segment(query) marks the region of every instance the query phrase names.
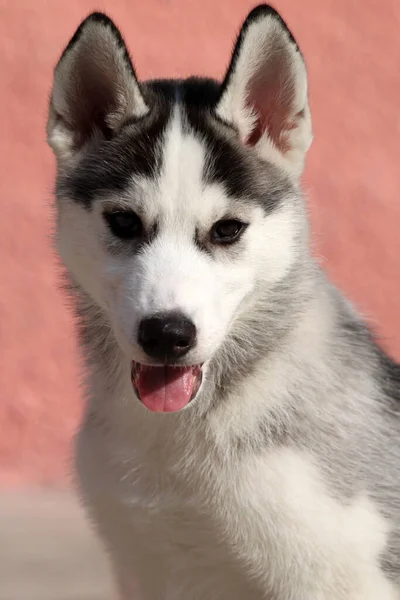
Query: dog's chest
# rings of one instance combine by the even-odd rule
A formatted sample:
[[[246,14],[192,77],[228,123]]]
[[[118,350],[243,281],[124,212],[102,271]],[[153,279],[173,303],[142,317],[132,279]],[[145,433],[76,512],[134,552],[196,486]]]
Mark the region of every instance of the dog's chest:
[[[189,449],[165,447],[161,444],[142,444],[140,437],[133,443],[123,443],[119,438],[106,439],[92,429],[84,429],[80,435],[77,454],[77,464],[80,483],[84,494],[88,496],[89,502],[95,505],[111,519],[117,513],[126,521],[126,525],[140,531],[147,535],[152,531],[157,531],[160,538],[172,539],[179,537],[181,531],[190,529],[193,534],[197,528],[203,534],[215,508],[214,503],[218,500],[219,494],[211,494],[209,490],[224,487],[223,474],[217,471],[211,460],[206,464],[202,458],[202,453],[198,447],[198,457],[189,454]]]
[[[173,557],[174,562],[183,564],[190,555],[192,569],[194,556],[204,565],[205,558],[216,567],[220,555],[226,563],[236,563],[234,548],[234,529],[229,520],[240,520],[234,490],[234,484],[226,466],[221,466],[212,454],[208,458],[205,448],[193,443],[192,448],[164,447],[162,443],[153,446],[144,444],[140,436],[134,443],[122,443],[119,438],[104,439],[96,430],[82,430],[78,447],[78,471],[81,488],[101,532],[113,545],[121,546],[121,551],[125,556],[135,554],[138,545],[142,552],[148,547],[165,561]]]
[[[142,576],[151,564],[149,580],[155,564],[165,587],[172,581],[184,585],[186,580],[202,582],[207,571],[208,581],[229,582],[242,592],[240,596],[231,595],[226,582],[218,598],[261,598],[257,591],[261,586],[268,589],[279,581],[279,597],[290,597],[291,590],[284,588],[288,573],[296,573],[296,586],[307,588],[314,585],[307,577],[307,573],[327,571],[327,556],[344,557],[338,568],[345,571],[353,565],[364,564],[375,570],[386,540],[386,526],[373,505],[364,497],[345,505],[329,493],[313,460],[292,448],[276,448],[257,455],[242,456],[235,461],[218,462],[217,457],[200,445],[192,444],[185,454],[178,448],[170,445],[122,444],[119,439],[106,440],[94,432],[84,431],[79,443],[78,468],[83,491],[101,533],[115,556],[122,562],[138,565]],[[305,557],[311,561],[312,568],[305,567]],[[370,531],[368,539],[363,540],[363,531]],[[251,579],[244,574],[251,569]]]

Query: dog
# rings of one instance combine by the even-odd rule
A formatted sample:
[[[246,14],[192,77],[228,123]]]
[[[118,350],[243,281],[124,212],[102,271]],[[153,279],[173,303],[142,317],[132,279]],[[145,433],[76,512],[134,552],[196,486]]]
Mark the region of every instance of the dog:
[[[77,441],[76,473],[82,502],[109,555],[121,600],[396,600],[400,598],[400,368],[382,350],[356,310],[329,281],[311,255],[307,214],[299,182],[312,135],[305,62],[295,39],[280,15],[266,4],[252,10],[242,26],[223,83],[208,79],[139,81],[120,32],[106,15],[94,12],[81,23],[55,69],[47,132],[57,160],[56,195],[56,246],[65,268],[77,315],[86,371],[87,406]]]

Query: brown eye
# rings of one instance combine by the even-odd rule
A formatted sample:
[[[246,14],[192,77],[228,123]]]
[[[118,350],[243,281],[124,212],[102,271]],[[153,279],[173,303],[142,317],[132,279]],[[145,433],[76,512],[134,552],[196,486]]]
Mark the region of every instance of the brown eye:
[[[140,236],[143,228],[141,220],[135,212],[131,211],[117,211],[111,212],[104,213],[104,217],[113,234],[120,239],[130,240]]]
[[[217,244],[230,244],[236,242],[247,227],[247,224],[241,222],[233,219],[227,220],[222,220],[215,223],[211,230],[211,241]]]

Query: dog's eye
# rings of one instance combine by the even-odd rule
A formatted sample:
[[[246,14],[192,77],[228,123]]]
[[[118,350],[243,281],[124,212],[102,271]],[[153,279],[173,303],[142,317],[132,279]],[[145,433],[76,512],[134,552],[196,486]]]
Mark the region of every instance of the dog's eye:
[[[104,213],[104,217],[114,235],[122,239],[133,239],[141,235],[142,231],[142,222],[138,215],[132,211],[116,211],[112,212]]]
[[[233,219],[227,220],[221,220],[214,224],[211,230],[211,241],[217,244],[228,244],[233,243],[238,240],[241,235],[244,231],[247,226],[247,224],[241,222]]]

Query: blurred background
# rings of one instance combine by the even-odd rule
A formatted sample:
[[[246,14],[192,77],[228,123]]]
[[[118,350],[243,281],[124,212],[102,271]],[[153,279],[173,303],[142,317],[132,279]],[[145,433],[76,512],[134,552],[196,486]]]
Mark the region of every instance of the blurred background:
[[[242,20],[255,3],[249,0],[96,0],[0,0],[0,153],[1,159],[0,206],[0,600],[105,600],[112,597],[105,562],[68,490],[71,486],[70,465],[72,441],[82,410],[78,353],[73,322],[60,286],[60,271],[51,247],[54,159],[45,142],[46,114],[54,64],[80,21],[92,10],[104,10],[113,18],[126,38],[139,76],[143,78],[197,74],[221,77],[229,60],[232,44]],[[315,251],[336,283],[340,285],[369,320],[388,351],[400,360],[399,311],[400,275],[400,177],[399,160],[400,108],[400,4],[395,0],[275,0],[274,5],[289,24],[303,51],[308,67],[315,138],[308,157],[304,180],[312,219]]]

